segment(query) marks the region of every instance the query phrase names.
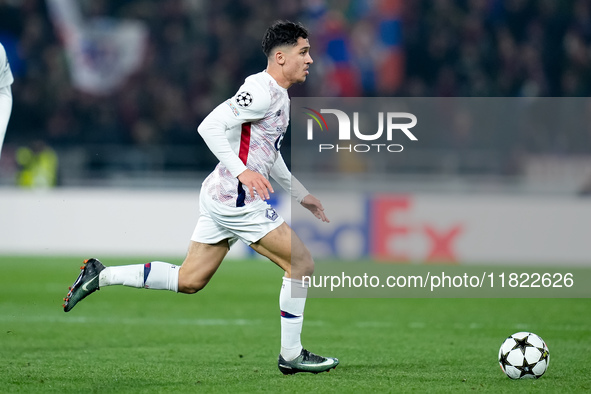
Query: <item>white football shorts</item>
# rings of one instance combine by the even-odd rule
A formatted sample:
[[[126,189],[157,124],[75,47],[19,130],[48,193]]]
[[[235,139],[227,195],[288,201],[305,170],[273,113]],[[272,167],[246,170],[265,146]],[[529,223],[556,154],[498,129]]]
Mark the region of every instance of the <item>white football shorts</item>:
[[[206,193],[200,193],[200,215],[196,226],[191,238],[192,241],[208,244],[214,244],[227,238],[231,247],[237,240],[241,240],[248,245],[257,241],[282,224],[284,220],[270,205],[260,199],[241,207],[231,207],[212,200]]]

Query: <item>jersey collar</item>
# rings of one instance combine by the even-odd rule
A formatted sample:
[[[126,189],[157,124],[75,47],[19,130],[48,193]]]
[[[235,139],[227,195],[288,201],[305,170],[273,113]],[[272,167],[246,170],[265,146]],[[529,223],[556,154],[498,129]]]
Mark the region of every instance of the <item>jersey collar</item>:
[[[277,82],[265,69],[262,73],[270,80],[271,80],[274,86],[282,91],[286,92],[287,94],[287,89],[280,86]]]

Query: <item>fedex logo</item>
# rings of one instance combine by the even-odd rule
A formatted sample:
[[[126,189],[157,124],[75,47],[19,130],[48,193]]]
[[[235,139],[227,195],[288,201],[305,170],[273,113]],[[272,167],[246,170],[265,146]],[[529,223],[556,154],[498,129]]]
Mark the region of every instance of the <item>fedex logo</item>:
[[[321,114],[330,114],[335,115],[338,123],[338,141],[351,141],[352,134],[358,139],[364,141],[377,141],[381,139],[385,132],[386,141],[393,141],[394,131],[401,131],[410,141],[418,141],[417,137],[409,130],[417,124],[417,119],[414,114],[405,112],[378,112],[378,131],[365,133],[360,130],[359,123],[359,112],[353,112],[353,122],[351,122],[350,117],[343,111],[336,109],[320,109],[320,112],[308,107],[304,107],[308,112],[304,113],[311,117],[307,121],[307,140],[314,140],[314,129],[316,123],[321,132],[329,130],[325,117]],[[402,152],[403,146],[399,144],[373,143],[371,144],[351,144],[347,145],[319,144],[319,152],[330,150],[338,152],[342,150],[358,152],[363,153],[371,151],[375,151]],[[401,123],[393,121],[400,119],[405,119],[409,122]]]
[[[369,257],[379,261],[390,262],[409,262],[415,260],[430,262],[457,262],[459,258],[457,251],[457,243],[464,232],[464,225],[460,222],[441,225],[428,220],[417,219],[413,203],[413,198],[409,196],[380,195],[369,198],[366,202],[365,211],[359,220],[341,224],[331,224],[331,232],[325,233],[312,222],[293,222],[294,229],[314,253],[352,258]],[[354,244],[354,251],[342,251]]]
[[[376,260],[388,261],[408,261],[412,260],[410,253],[405,246],[411,236],[421,239],[427,247],[423,250],[425,255],[420,258],[428,262],[457,262],[456,241],[463,231],[463,225],[459,222],[443,228],[428,222],[417,222],[408,217],[412,210],[412,198],[404,196],[380,196],[373,199],[370,219],[373,224],[371,228],[370,246],[371,254]]]

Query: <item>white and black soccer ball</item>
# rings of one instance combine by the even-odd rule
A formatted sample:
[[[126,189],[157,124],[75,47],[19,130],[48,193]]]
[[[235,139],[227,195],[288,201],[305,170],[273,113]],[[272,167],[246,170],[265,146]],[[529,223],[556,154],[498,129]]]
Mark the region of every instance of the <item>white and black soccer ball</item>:
[[[500,366],[504,373],[511,379],[523,379],[532,378],[536,379],[542,376],[546,371],[548,367],[550,359],[549,350],[546,344],[541,337],[533,333],[527,332],[518,332],[508,337],[503,343],[500,348],[498,357]]]
[[[238,93],[235,99],[237,103],[240,107],[247,107],[251,105],[253,99],[251,94],[250,93],[246,91],[241,91],[243,92]]]

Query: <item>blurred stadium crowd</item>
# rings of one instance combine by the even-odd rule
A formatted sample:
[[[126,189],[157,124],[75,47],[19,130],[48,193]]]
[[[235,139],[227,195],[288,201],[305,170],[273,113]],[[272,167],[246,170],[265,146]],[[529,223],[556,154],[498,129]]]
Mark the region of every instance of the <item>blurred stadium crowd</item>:
[[[71,81],[65,51],[43,0],[0,0],[0,40],[6,48],[15,78],[13,112],[8,130],[3,161],[10,160],[19,145],[40,141],[56,149],[71,152],[59,156],[74,161],[71,148],[93,146],[92,152],[106,152],[91,155],[88,149],[79,162],[89,168],[102,169],[123,167],[162,170],[209,170],[215,162],[196,132],[196,127],[213,107],[233,94],[245,77],[264,68],[267,62],[260,49],[260,40],[267,25],[277,18],[302,21],[311,31],[312,55],[315,61],[308,83],[290,89],[291,96],[405,96],[450,97],[589,96],[591,91],[591,3],[587,0],[334,0],[306,0],[275,2],[252,0],[117,0],[80,0],[84,18],[105,16],[143,21],[149,33],[147,51],[141,67],[117,89],[108,95],[92,95],[75,88]],[[538,152],[591,153],[591,130],[586,145],[548,134],[530,146]],[[469,144],[478,142],[478,135],[460,136]],[[132,158],[127,162],[118,161],[123,155]],[[106,151],[116,154],[110,159]]]

